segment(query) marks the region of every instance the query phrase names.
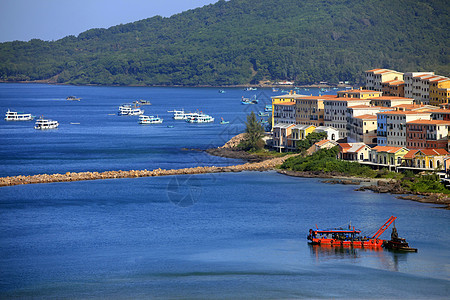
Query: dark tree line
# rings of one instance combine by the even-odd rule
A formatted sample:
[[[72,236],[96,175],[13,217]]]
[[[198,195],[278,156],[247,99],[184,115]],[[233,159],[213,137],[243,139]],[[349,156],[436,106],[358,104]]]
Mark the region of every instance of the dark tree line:
[[[372,68],[390,68],[402,71],[432,71],[442,75],[449,75],[449,7],[446,0],[302,0],[221,0],[214,4],[181,13],[168,18],[155,17],[106,29],[91,29],[76,36],[69,36],[56,41],[43,41],[35,39],[28,42],[9,42],[0,44],[0,80],[15,81],[51,79],[56,82],[75,84],[134,85],[229,85],[255,83],[265,80],[293,80],[299,83],[312,83],[324,80],[331,82],[346,80],[357,83],[362,81],[363,71]]]

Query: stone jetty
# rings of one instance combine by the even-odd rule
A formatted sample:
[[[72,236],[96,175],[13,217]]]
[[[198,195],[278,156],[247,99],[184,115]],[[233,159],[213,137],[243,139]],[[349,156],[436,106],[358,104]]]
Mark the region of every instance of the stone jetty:
[[[260,162],[221,167],[212,166],[177,169],[171,169],[167,170],[163,169],[147,170],[112,171],[98,172],[68,172],[64,174],[43,174],[26,176],[18,175],[20,176],[2,177],[0,179],[0,186],[9,186],[25,184],[50,183],[59,182],[81,181],[90,180],[125,178],[132,178],[158,176],[184,175],[191,174],[200,174],[211,173],[230,172],[253,171],[264,171],[269,170],[283,163],[288,158],[296,155],[296,154],[265,160]]]

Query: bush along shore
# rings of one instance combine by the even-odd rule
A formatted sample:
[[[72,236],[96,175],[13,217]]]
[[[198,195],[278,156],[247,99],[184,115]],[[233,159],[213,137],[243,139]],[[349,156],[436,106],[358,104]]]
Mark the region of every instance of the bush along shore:
[[[363,191],[370,190],[377,193],[385,193],[398,194],[397,198],[442,205],[446,209],[450,209],[450,192],[440,181],[438,176],[434,174],[430,174],[416,175],[409,171],[402,173],[391,172],[386,169],[374,170],[366,166],[363,166],[355,162],[344,161],[336,159],[338,150],[337,147],[330,149],[324,149],[317,152],[310,156],[298,156],[287,159],[281,166],[279,172],[285,175],[303,177],[330,178],[336,178],[336,180],[327,180],[326,183],[356,184],[365,183],[356,191]]]

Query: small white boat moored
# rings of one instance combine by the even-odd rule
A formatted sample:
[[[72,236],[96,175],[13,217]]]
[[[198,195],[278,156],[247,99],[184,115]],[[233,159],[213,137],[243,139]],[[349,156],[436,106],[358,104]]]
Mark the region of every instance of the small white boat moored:
[[[145,111],[135,106],[134,107],[130,104],[124,104],[119,107],[118,115],[121,116],[129,115],[127,116],[142,115],[144,112]]]
[[[209,123],[214,122],[214,118],[211,116],[204,114],[197,114],[194,116],[192,116],[186,119],[186,122],[193,123]]]
[[[5,115],[5,118],[3,118],[7,121],[27,121],[35,119],[33,118],[35,117],[30,114],[28,114],[11,111],[10,112],[9,108]]]
[[[58,122],[54,120],[44,119],[41,117],[36,121],[35,126],[34,128],[38,130],[53,129],[54,129],[58,128],[59,124]]]
[[[140,115],[139,120],[139,124],[161,124],[163,121],[164,120],[158,117],[152,116]]]

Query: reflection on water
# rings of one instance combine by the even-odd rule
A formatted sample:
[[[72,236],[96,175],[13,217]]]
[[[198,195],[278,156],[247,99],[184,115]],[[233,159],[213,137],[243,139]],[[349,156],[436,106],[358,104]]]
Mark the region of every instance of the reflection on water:
[[[401,268],[400,266],[405,264],[407,261],[407,256],[415,253],[400,252],[388,250],[381,248],[364,248],[348,247],[325,245],[313,245],[309,244],[310,253],[315,262],[318,263],[336,260],[347,260],[352,263],[362,263],[361,260],[364,259],[364,263],[368,264],[369,266],[386,270],[399,272]]]

